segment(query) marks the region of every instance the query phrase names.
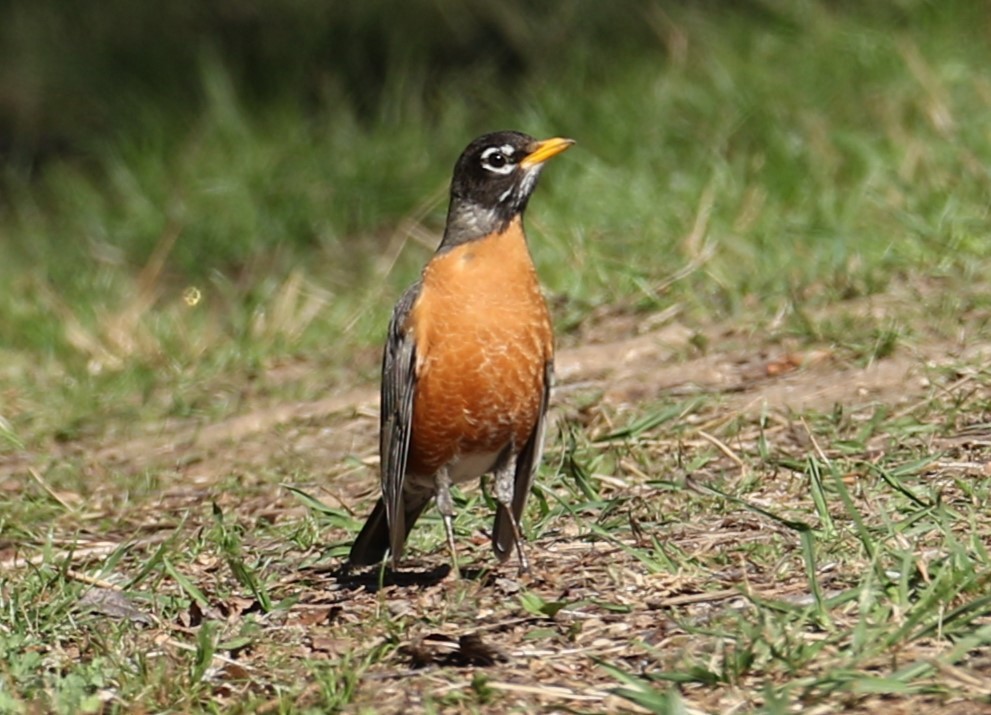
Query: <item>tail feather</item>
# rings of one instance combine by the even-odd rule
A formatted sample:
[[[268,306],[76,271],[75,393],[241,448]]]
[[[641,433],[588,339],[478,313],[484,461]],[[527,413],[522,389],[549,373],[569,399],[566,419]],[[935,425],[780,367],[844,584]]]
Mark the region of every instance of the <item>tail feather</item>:
[[[389,548],[389,530],[386,517],[384,500],[379,499],[352,546],[349,555],[349,562],[356,566],[369,566],[381,562]]]
[[[379,564],[390,550],[390,533],[384,501],[380,497],[355,540],[349,553],[349,563],[354,566],[369,566]],[[413,502],[407,498],[404,511],[405,532],[401,544],[405,543],[414,524],[430,501],[429,494],[427,498]],[[402,554],[396,554],[394,561]]]
[[[501,504],[497,504],[497,508],[492,535],[492,542],[493,550],[499,562],[504,562],[515,549],[516,541],[509,510]]]

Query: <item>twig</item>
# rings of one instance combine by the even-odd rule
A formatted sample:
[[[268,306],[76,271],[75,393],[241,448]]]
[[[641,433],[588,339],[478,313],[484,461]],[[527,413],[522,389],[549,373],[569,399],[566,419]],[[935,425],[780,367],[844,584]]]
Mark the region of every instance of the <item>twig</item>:
[[[28,473],[32,478],[51,498],[59,503],[62,507],[71,512],[76,510],[73,506],[67,502],[47,484],[34,467],[28,467]]]
[[[558,699],[563,699],[587,702],[601,702],[611,695],[607,692],[591,690],[581,693],[568,687],[551,685],[541,686],[493,681],[486,682],[486,687],[499,691],[526,694]],[[458,689],[464,686],[455,682],[450,689]]]
[[[103,542],[93,546],[76,549],[66,550],[51,555],[41,554],[31,557],[14,557],[0,563],[0,570],[10,570],[34,566],[44,563],[50,559],[55,562],[64,559],[76,561],[112,553],[126,543],[129,547],[140,548],[161,543],[172,536],[172,532],[162,532],[153,536],[133,542]]]
[[[929,659],[929,663],[940,673],[956,681],[961,685],[966,687],[983,695],[991,694],[991,679],[981,677],[970,671],[959,667],[950,663],[944,662],[937,659]]]
[[[819,458],[826,464],[830,464],[830,460],[826,455],[817,440],[804,417],[801,418],[801,422]]]
[[[68,568],[65,572],[68,577],[79,582],[109,590],[118,591],[124,590],[120,586],[100,578],[89,576],[83,573]]]
[[[715,446],[725,455],[740,467],[741,471],[746,471],[746,466],[743,460],[727,445],[716,437],[703,430],[698,430],[698,433],[701,437]]]
[[[687,594],[649,601],[648,605],[653,609],[720,601],[745,596],[737,589],[724,589],[724,590],[694,594]]]

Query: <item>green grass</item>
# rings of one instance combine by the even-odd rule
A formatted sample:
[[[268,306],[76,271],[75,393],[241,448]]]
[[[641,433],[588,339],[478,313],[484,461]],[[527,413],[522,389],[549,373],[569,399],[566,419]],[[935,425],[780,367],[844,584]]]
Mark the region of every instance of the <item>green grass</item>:
[[[677,606],[665,610],[670,620],[663,644],[637,643],[650,666],[631,668],[604,659],[601,665],[623,683],[622,695],[656,712],[673,712],[679,689],[689,701],[712,701],[714,691],[725,698],[742,698],[768,712],[789,712],[790,704],[855,703],[873,694],[893,697],[951,692],[953,679],[943,679],[944,667],[989,650],[986,533],[975,510],[987,504],[987,487],[968,474],[954,474],[947,454],[933,454],[933,438],[956,435],[956,429],[938,424],[941,401],[933,423],[915,411],[911,418],[809,414],[800,422],[781,422],[770,431],[750,421],[720,431],[722,443],[735,445],[739,467],[693,438],[692,430],[661,430],[653,447],[647,431],[621,444],[590,445],[574,459],[609,475],[621,473],[601,451],[623,450],[624,459],[640,466],[633,473],[678,474],[670,446],[684,438],[695,443],[682,448],[696,457],[686,476],[699,487],[687,491],[663,479],[639,485],[635,496],[619,493],[604,502],[601,492],[583,503],[584,488],[573,487],[558,514],[546,518],[551,523],[584,514],[599,514],[586,533],[621,545],[624,555],[648,570],[705,591],[727,586],[744,597],[737,607],[687,616]],[[874,434],[864,434],[860,423],[872,418]],[[629,523],[635,521],[640,534],[631,545]],[[868,456],[880,437],[880,456]],[[835,445],[824,452],[812,445]]]
[[[987,287],[991,93],[987,11],[979,2],[908,2],[857,7],[841,3],[629,4],[591,31],[578,13],[558,18],[576,41],[520,26],[525,70],[507,80],[487,66],[434,76],[415,48],[362,100],[333,85],[313,103],[277,93],[261,101],[215,53],[200,55],[196,110],[144,105],[110,134],[88,135],[84,151],[50,159],[37,175],[7,167],[0,204],[0,540],[0,712],[304,712],[400,710],[487,712],[545,708],[597,712],[634,702],[654,712],[754,712],[932,710],[957,700],[986,705],[990,690],[988,367],[980,346],[991,312]],[[575,137],[579,146],[550,165],[529,210],[528,233],[565,349],[677,323],[692,334],[621,396],[608,380],[558,391],[563,418],[550,440],[526,525],[538,575],[514,584],[507,568],[461,582],[349,580],[334,571],[369,504],[375,452],[374,394],[379,347],[392,303],[430,255],[442,227],[450,168],[469,138],[502,126]],[[797,373],[810,394],[855,381],[891,364],[911,364],[905,383],[788,411],[767,396],[768,371],[734,384],[706,381],[711,370],[767,364],[792,353],[810,358]],[[461,565],[488,570],[491,499],[476,489],[457,494]],[[411,563],[428,571],[447,560],[441,521],[430,510],[410,538]],[[472,631],[508,658],[480,666],[458,638]],[[655,370],[682,363],[687,372],[674,388],[655,386]]]

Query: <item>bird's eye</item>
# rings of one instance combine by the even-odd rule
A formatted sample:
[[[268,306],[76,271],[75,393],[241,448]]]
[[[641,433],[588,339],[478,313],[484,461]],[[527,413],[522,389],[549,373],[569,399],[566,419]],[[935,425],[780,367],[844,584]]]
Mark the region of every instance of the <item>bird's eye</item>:
[[[513,166],[510,159],[504,147],[489,147],[481,154],[481,162],[483,167],[489,171],[499,174],[507,174],[512,171]]]

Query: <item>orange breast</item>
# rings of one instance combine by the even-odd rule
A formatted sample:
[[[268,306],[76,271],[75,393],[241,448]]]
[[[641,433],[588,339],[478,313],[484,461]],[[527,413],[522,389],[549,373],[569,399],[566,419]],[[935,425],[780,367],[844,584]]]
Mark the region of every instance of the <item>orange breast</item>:
[[[545,365],[553,357],[553,338],[550,318],[518,219],[504,233],[459,246],[435,257],[425,269],[420,295],[411,312],[409,329],[414,330],[417,352],[417,390],[414,398],[412,436],[407,472],[414,475],[428,476],[458,457],[501,450],[512,441],[519,450],[538,421],[544,382]]]

